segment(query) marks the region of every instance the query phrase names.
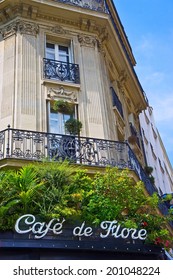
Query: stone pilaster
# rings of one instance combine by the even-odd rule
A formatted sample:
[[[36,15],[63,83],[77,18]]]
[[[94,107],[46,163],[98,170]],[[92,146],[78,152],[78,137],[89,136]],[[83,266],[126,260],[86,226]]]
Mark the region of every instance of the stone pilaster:
[[[85,105],[85,114],[84,118],[86,123],[86,135],[91,136],[89,137],[103,138],[105,137],[104,124],[104,114],[102,110],[101,101],[103,93],[101,86],[101,72],[100,65],[98,60],[98,56],[100,55],[98,48],[97,39],[94,37],[83,34],[79,34],[78,39],[80,44],[81,56],[80,72],[82,73],[81,80],[82,87],[81,90],[83,97],[83,102]]]
[[[15,81],[15,61],[16,41],[16,37],[17,36],[13,35],[9,37],[4,41],[2,42],[1,43],[3,50],[3,58],[1,62],[2,71],[2,75],[1,77],[2,81],[1,102],[1,106],[0,115],[2,125],[1,128],[6,128],[9,123],[12,127],[13,125],[13,115],[14,101]]]
[[[16,115],[17,115],[16,119],[16,123],[17,127],[19,127],[23,129],[27,129],[36,130],[36,111],[37,89],[37,75],[36,77],[37,69],[37,39],[35,35],[35,30],[34,33],[30,33],[31,29],[22,30],[22,34],[19,35],[18,48],[17,58],[18,64],[18,82],[16,102],[16,109],[17,107]]]

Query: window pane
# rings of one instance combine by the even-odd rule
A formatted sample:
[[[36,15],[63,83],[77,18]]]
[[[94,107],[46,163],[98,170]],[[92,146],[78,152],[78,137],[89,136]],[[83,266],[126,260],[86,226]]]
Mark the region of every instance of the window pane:
[[[60,61],[69,63],[69,52],[68,47],[63,46],[59,46],[59,59]]]
[[[55,45],[50,43],[46,43],[46,48],[51,49],[55,49]]]
[[[51,106],[50,110],[49,123],[49,131],[50,133],[61,134],[65,134],[65,123],[70,117],[70,115],[66,114],[58,113],[60,112],[55,112]]]
[[[46,55],[47,60],[48,59],[55,60],[55,55],[56,54],[47,52]]]
[[[46,43],[46,58],[50,59],[55,60],[55,45],[50,43]]]
[[[60,46],[59,44],[59,52],[61,53],[68,54],[68,47],[64,46]]]

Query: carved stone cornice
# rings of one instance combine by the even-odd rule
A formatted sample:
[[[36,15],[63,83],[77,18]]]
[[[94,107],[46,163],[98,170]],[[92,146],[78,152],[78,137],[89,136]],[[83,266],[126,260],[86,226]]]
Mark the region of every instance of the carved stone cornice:
[[[100,28],[99,26],[98,30],[98,34],[99,38],[102,43],[105,42],[107,42],[109,37],[108,32],[106,27]]]
[[[84,31],[88,31],[92,32],[95,28],[95,21],[89,19],[85,19],[84,18],[80,19],[80,29]]]
[[[60,88],[49,88],[47,93],[47,97],[51,99],[55,99],[57,97],[62,97],[69,100],[69,101],[76,102],[77,102],[77,96],[76,92],[72,91],[70,91],[66,89],[62,86],[58,87]]]
[[[126,104],[131,110],[131,112],[134,108],[134,107],[129,97],[127,97],[124,93],[124,99],[126,103]]]
[[[3,23],[8,22],[8,21],[13,19],[17,16],[21,16],[25,18],[31,19],[35,19],[37,15],[38,10],[37,7],[23,3],[19,3],[23,1],[21,1],[17,4],[18,3],[13,3],[12,5],[8,5],[2,9],[1,8],[0,14],[0,18]]]
[[[1,29],[0,30],[0,34],[2,34],[3,39],[5,39],[11,36],[17,34],[15,33],[20,32],[22,34],[27,34],[35,36],[38,34],[39,30],[39,26],[36,24],[28,22],[17,20],[19,21],[16,21],[7,25]]]
[[[97,44],[97,39],[95,37],[83,34],[79,34],[81,35],[78,35],[78,40],[81,46],[85,46],[94,48]]]
[[[119,90],[123,92],[124,91],[124,87],[127,81],[128,77],[128,76],[125,70],[122,70],[119,75],[117,82],[117,87],[118,85]]]

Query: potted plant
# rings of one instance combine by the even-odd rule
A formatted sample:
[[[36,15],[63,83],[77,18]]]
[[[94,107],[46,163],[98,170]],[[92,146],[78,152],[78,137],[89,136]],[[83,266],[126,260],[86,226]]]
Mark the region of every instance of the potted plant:
[[[130,144],[134,144],[137,143],[137,137],[134,135],[132,135],[128,137],[128,141]]]
[[[149,166],[145,166],[144,171],[145,169],[145,172],[148,176],[152,174],[151,173],[153,172],[153,167]]]
[[[56,100],[54,103],[53,108],[54,110],[59,112],[62,113],[71,115],[73,113],[74,109],[74,108],[73,104],[68,102],[61,99],[60,100]]]
[[[79,134],[82,128],[82,123],[77,119],[71,118],[65,122],[65,127],[68,132],[72,135],[76,135]]]
[[[154,186],[155,183],[155,178],[152,176],[153,168],[152,166],[146,166],[145,165],[144,170],[150,181]]]

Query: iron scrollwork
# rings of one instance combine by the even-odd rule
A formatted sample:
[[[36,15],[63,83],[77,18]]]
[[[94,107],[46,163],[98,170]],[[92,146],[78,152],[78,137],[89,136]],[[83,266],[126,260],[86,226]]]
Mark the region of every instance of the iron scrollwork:
[[[44,78],[49,79],[56,79],[61,81],[65,81],[75,83],[77,84],[80,83],[79,70],[79,66],[78,64],[68,63],[60,61],[43,58],[44,70]]]
[[[54,0],[54,1],[72,5],[77,6],[88,9],[96,11],[101,12],[107,13],[107,10],[105,5],[105,1],[103,0]]]

